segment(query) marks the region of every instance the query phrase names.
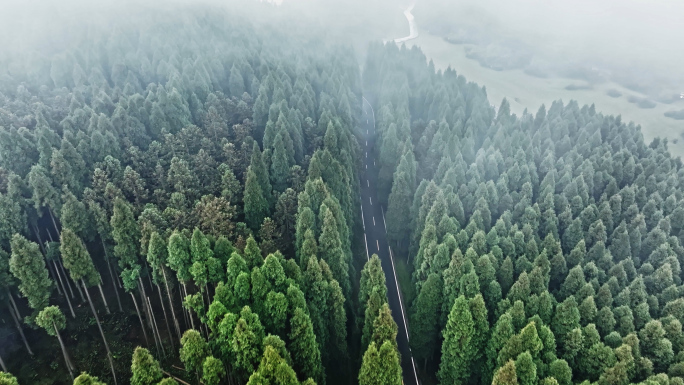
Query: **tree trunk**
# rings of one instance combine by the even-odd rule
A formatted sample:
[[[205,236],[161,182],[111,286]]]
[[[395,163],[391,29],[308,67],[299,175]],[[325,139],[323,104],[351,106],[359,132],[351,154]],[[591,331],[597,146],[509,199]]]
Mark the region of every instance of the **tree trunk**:
[[[187,312],[191,322],[192,328],[192,329],[197,330],[195,327],[194,321],[194,317],[192,316],[192,312],[191,312],[187,309],[185,309]],[[187,287],[185,283],[183,283],[183,287],[185,296],[187,297]]]
[[[9,288],[6,287],[6,293],[13,308],[20,322],[22,319],[16,304],[10,291],[9,292]]]
[[[0,356],[0,367],[4,373],[5,372],[7,373],[10,371],[8,371],[4,361],[2,358],[2,356]]]
[[[113,289],[115,293],[118,305],[120,312],[124,312],[123,311],[120,298],[118,291],[117,286],[118,281],[116,279],[113,273],[108,253],[103,238],[100,236],[101,241],[105,255],[106,259],[106,264],[112,281]]]
[[[66,365],[73,383],[74,377],[73,371],[74,373],[75,368],[69,356],[58,329],[56,325],[53,321],[53,326],[60,344],[61,350],[62,350]]]
[[[47,252],[40,236],[40,232],[35,224],[32,224],[33,231],[37,238],[39,242],[40,249],[42,250],[43,254],[45,257],[48,270],[53,281],[57,282],[56,278],[55,277],[55,273],[53,270],[53,266],[50,265],[49,260],[47,260]],[[63,295],[62,289],[61,289],[59,284],[57,284],[56,287],[60,296]]]
[[[175,347],[173,341],[173,332],[170,326],[169,321],[164,302],[161,289],[159,285],[156,285],[160,302],[163,312],[165,321],[169,335],[169,339],[171,343],[172,347],[172,351],[175,351]]]
[[[146,344],[149,348],[149,342],[145,328],[144,322],[143,322],[142,318],[135,296],[131,291],[130,294],[133,300],[136,311],[137,314],[140,322],[146,343]]]
[[[87,299],[90,306],[92,312],[96,320],[97,325],[104,343],[107,353],[107,355],[112,373],[114,382],[115,385],[117,384],[116,373],[114,367],[112,356],[111,352],[100,322],[95,308],[86,286],[85,282],[82,278],[81,281],[84,290],[87,296]],[[100,290],[101,292],[101,285]]]
[[[154,335],[154,331],[152,323],[151,315],[150,313],[151,311],[147,305],[146,297],[147,299],[146,292],[142,280],[139,275],[138,278],[138,285],[139,293],[141,296],[141,300],[143,303],[143,311],[145,312],[147,319],[149,328],[150,327],[153,331]]]
[[[74,281],[77,291],[78,291],[82,301],[81,303],[85,303],[86,301],[86,299],[82,291],[78,282]],[[65,276],[68,283],[68,277],[69,277],[65,272]],[[64,269],[63,264],[60,260],[60,264],[62,267],[62,269]]]
[[[72,317],[72,318],[76,318],[75,315],[75,313],[68,295],[65,295]],[[59,282],[64,286],[64,281],[63,283],[62,277],[60,273],[59,269],[56,268],[57,274],[59,278]],[[73,290],[72,292],[72,299],[73,297]],[[54,261],[52,262],[56,264]],[[66,287],[64,290],[66,291]],[[70,287],[69,287],[70,289],[72,288]]]
[[[11,315],[17,329],[27,350],[30,355],[33,356],[33,353],[29,345],[24,333],[21,325],[19,321],[12,308],[10,308],[8,303],[8,308],[9,312]]]
[[[107,314],[111,314],[110,310],[107,303],[101,284],[98,284],[98,288],[105,307],[106,308],[106,312]]]
[[[162,341],[158,326],[154,312],[151,311],[152,319],[155,330],[157,334],[163,357],[167,357],[163,346],[163,341]],[[149,297],[147,297],[147,302],[151,310],[151,302]]]
[[[179,340],[179,342],[181,338],[181,334],[180,327],[178,321],[176,317],[175,311],[167,279],[164,266],[161,266],[161,268],[165,284],[166,292],[167,292],[167,296],[171,310],[172,315],[174,323]]]
[[[53,224],[55,230],[58,235],[60,234],[60,232],[57,225],[51,208],[48,205],[48,211]]]
[[[67,275],[61,262],[57,259],[55,262],[56,267],[59,269],[64,276],[64,281],[65,281],[71,295],[72,299],[76,299],[75,298],[74,292],[69,281],[68,275]],[[82,301],[85,302],[85,301],[86,300]]]

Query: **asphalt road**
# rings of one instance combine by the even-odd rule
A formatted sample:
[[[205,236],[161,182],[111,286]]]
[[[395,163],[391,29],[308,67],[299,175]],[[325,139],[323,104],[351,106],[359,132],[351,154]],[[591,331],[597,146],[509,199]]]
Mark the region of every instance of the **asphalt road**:
[[[404,385],[419,385],[415,368],[415,364],[409,346],[409,335],[407,325],[407,309],[401,298],[398,281],[397,282],[392,252],[386,239],[386,230],[384,214],[385,208],[378,203],[376,186],[378,177],[379,163],[376,168],[376,157],[374,151],[375,137],[375,116],[371,104],[364,98],[363,103],[363,111],[361,128],[364,134],[361,146],[363,150],[364,166],[361,176],[361,207],[364,231],[364,238],[367,255],[377,254],[381,261],[383,270],[386,277],[388,300],[392,315],[398,327],[397,342],[400,354]]]

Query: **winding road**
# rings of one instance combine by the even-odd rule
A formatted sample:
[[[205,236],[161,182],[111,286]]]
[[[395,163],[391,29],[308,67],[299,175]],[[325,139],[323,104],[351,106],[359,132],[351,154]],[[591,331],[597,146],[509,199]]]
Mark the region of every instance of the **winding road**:
[[[396,275],[392,251],[386,239],[386,230],[384,214],[384,208],[379,204],[376,188],[379,168],[376,164],[374,149],[376,135],[374,111],[368,100],[363,97],[363,111],[361,128],[363,132],[363,147],[364,166],[361,177],[361,210],[367,259],[373,254],[379,255],[386,280],[388,300],[392,315],[398,327],[397,342],[400,354],[404,385],[419,385],[415,364],[409,345],[409,335],[407,321],[407,309],[401,297],[401,293]]]
[[[411,4],[405,11],[404,9],[404,14],[409,24],[409,35],[405,37],[394,39],[394,42],[399,44],[409,40],[414,39],[419,36],[419,35],[415,19],[411,12],[413,10],[414,4]]]

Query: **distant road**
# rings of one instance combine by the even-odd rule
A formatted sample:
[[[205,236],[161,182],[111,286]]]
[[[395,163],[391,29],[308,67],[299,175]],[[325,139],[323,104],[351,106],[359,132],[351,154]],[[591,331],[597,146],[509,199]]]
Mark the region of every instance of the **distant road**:
[[[419,36],[419,35],[415,21],[415,19],[411,12],[414,6],[413,4],[404,10],[404,14],[409,24],[409,36],[404,37],[395,39],[395,43],[402,43],[409,40],[414,39]]]
[[[386,230],[384,214],[384,209],[379,203],[376,190],[379,166],[376,166],[374,147],[376,137],[374,112],[368,100],[363,97],[363,114],[361,118],[361,128],[363,132],[362,146],[364,166],[361,177],[361,209],[364,232],[364,239],[367,257],[373,254],[377,254],[381,261],[386,280],[388,300],[393,318],[398,327],[397,342],[400,354],[403,377],[403,385],[419,385],[415,364],[409,345],[409,337],[407,321],[407,304],[403,303],[394,265],[393,255],[386,238]]]

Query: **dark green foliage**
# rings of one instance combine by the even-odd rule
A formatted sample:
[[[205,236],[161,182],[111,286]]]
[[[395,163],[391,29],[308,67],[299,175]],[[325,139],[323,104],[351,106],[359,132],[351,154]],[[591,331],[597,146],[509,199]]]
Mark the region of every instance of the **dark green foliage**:
[[[52,283],[48,276],[48,271],[46,267],[45,262],[37,244],[29,241],[18,233],[12,237],[11,246],[12,253],[9,262],[9,269],[19,282],[18,287],[24,297],[28,298],[29,306],[33,309],[39,311],[48,305]]]

